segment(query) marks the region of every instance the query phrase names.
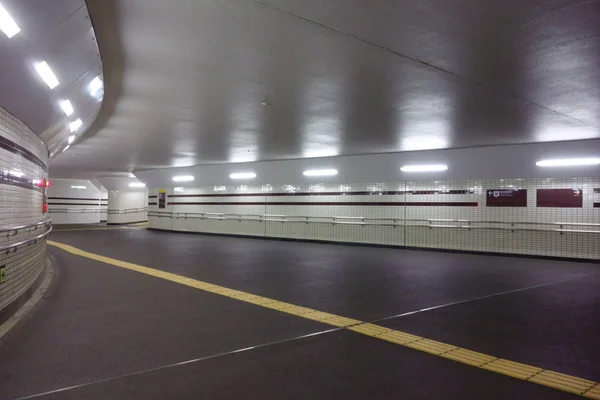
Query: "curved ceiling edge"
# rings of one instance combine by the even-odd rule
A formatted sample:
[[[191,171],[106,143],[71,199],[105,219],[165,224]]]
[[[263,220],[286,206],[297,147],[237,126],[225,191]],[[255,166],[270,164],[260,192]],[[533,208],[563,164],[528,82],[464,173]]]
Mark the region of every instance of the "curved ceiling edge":
[[[18,0],[1,0],[2,6],[14,22],[15,28],[11,35],[0,32],[0,57],[3,61],[0,77],[0,105],[28,126],[44,143],[50,154],[54,154],[77,142],[94,122],[102,105],[103,89],[103,69],[94,31],[85,0],[58,0],[51,2],[25,2]]]
[[[87,139],[93,136],[104,127],[106,123],[113,113],[116,104],[122,91],[122,73],[124,65],[124,59],[118,23],[118,13],[116,4],[117,0],[86,0],[87,7],[96,36],[101,60],[103,65],[104,98],[96,118],[86,131],[81,135],[81,140]]]

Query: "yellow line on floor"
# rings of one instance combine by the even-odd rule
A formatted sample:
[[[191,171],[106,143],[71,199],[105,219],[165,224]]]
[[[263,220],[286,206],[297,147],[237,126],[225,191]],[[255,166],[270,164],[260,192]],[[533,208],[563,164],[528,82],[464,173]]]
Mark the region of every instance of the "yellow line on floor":
[[[600,384],[596,382],[488,355],[381,326],[296,305],[241,291],[236,290],[171,273],[87,252],[69,245],[48,240],[48,244],[59,248],[69,253],[140,273],[241,301],[341,328],[382,340],[490,371],[534,383],[595,399],[600,399]]]

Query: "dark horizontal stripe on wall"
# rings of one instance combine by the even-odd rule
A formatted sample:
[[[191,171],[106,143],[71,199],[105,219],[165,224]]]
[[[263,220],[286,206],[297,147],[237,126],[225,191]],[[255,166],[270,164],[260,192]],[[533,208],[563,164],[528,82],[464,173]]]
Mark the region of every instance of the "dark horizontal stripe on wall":
[[[47,165],[39,158],[32,152],[27,149],[0,135],[0,147],[14,154],[17,154],[41,167],[45,171],[47,171]]]
[[[21,177],[17,177],[4,172],[0,172],[0,184],[4,184],[23,188],[33,190],[39,192],[43,192],[43,188],[41,188],[37,185],[32,182],[32,180],[25,178]]]
[[[75,205],[94,206],[98,207],[105,206],[107,205],[100,205],[96,203],[63,203],[49,202],[48,205],[51,206],[70,206]]]
[[[472,194],[475,192],[468,190],[450,190],[446,191],[430,190],[425,190],[423,191],[364,191],[342,192],[296,192],[274,193],[254,193],[212,194],[194,194],[170,195],[169,198],[191,198],[198,197],[202,198],[219,197],[257,197],[261,196],[268,197],[285,197],[308,196],[341,196],[345,195],[362,196],[395,195],[404,195],[408,194],[417,195],[431,195],[438,194],[443,195]],[[151,196],[148,198],[157,198]]]
[[[594,203],[594,208],[600,208],[600,203]]]
[[[244,205],[250,205],[271,206],[275,205],[284,206],[445,206],[468,207],[477,207],[479,202],[232,202],[173,202],[168,204],[171,205]]]
[[[151,195],[147,197],[150,199],[158,198],[157,197],[157,195]]]
[[[600,194],[600,188],[594,188],[594,193],[596,194]]]
[[[96,198],[84,198],[64,197],[48,197],[49,200],[68,200],[87,201],[97,201],[95,202],[102,201],[107,201]]]
[[[149,201],[148,205],[157,205],[157,203],[156,202],[152,202],[150,203]]]

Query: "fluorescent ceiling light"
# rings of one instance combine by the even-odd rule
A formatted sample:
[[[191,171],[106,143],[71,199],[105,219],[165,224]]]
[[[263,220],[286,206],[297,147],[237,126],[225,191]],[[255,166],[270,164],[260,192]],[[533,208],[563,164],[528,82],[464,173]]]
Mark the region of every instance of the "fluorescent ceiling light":
[[[449,169],[446,165],[438,164],[432,164],[430,165],[408,165],[401,167],[401,171],[404,172],[428,172],[445,171]]]
[[[70,132],[74,132],[82,126],[82,122],[81,119],[78,119],[74,121],[70,123],[69,122],[69,126]]]
[[[194,176],[184,175],[186,176],[175,176],[171,179],[176,182],[189,182],[194,181]]]
[[[32,184],[38,186],[40,185],[42,181],[38,179],[34,179],[33,181],[32,179]]]
[[[0,29],[10,38],[11,38],[22,30],[20,28],[16,23],[9,14],[4,7],[0,3]]]
[[[68,150],[70,147],[70,145],[67,145],[62,151],[64,152]]]
[[[81,189],[83,190],[88,188],[86,186],[78,185],[72,185],[71,188],[74,189]]]
[[[100,92],[103,88],[103,83],[100,77],[98,76],[97,76],[89,83],[88,88],[89,93],[94,97],[97,97],[100,93]]]
[[[135,178],[136,177],[133,173],[129,173],[129,177],[131,178]]]
[[[334,176],[338,174],[338,171],[335,169],[321,169],[317,170],[307,170],[303,172],[303,175],[309,177],[330,176]]]
[[[146,185],[145,183],[141,182],[133,182],[129,184],[129,187],[134,188],[138,188],[145,187]]]
[[[174,191],[176,192],[180,192],[184,191],[184,188],[182,187],[174,187]]]
[[[36,70],[50,89],[52,89],[58,86],[59,82],[57,78],[49,66],[45,61],[43,61],[34,65]]]
[[[560,159],[555,159],[543,160],[536,162],[536,165],[542,167],[548,167],[571,166],[578,166],[595,165],[600,164],[600,157],[593,157],[591,158],[582,158]]]
[[[59,102],[59,104],[64,113],[68,116],[72,115],[74,111],[72,104],[69,100],[63,100]]]
[[[238,173],[233,173],[229,175],[230,178],[234,180],[243,179],[253,179],[257,177],[256,173],[252,172],[242,172]]]
[[[72,135],[68,137],[68,143],[69,145],[73,143],[75,139],[75,135]]]

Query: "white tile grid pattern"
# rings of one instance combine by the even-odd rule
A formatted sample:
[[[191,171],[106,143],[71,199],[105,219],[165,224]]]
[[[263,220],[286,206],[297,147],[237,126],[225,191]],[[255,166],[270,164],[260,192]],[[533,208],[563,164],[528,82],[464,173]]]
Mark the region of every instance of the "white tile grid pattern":
[[[89,180],[55,179],[51,179],[52,185],[48,190],[49,212],[55,225],[60,224],[94,224],[106,219],[107,202],[101,200],[106,198],[106,194],[97,189]],[[74,189],[72,186],[86,187],[86,189]]]
[[[148,203],[148,195],[147,191],[130,191],[117,190],[108,192],[108,210],[131,211],[138,209],[144,209]],[[107,217],[107,224],[123,224],[143,221],[147,221],[147,211],[140,211],[138,212],[131,212],[115,214],[116,213],[109,213]]]
[[[7,305],[30,287],[44,267],[46,242],[41,241],[8,254],[4,252],[0,254],[0,267],[4,267],[4,282],[0,284],[0,310]],[[43,195],[41,191],[0,183],[0,227],[19,225],[24,225],[37,222],[45,218],[43,212]],[[48,155],[44,144],[27,126],[0,107],[0,136],[30,151],[46,165],[48,161]],[[0,148],[0,170],[6,173],[13,171],[28,180],[41,180],[47,178],[47,173],[42,167],[19,154]],[[23,232],[9,237],[5,234],[0,235],[0,245],[21,240],[42,231],[30,232]]]
[[[168,189],[167,208],[159,210],[157,205],[150,205],[149,211],[171,211],[179,213],[214,213],[261,214],[316,217],[322,223],[288,222],[267,222],[188,218],[182,217],[176,219],[149,217],[149,223],[152,228],[202,232],[290,238],[312,240],[382,244],[427,248],[592,259],[600,259],[600,208],[594,208],[594,202],[600,202],[600,193],[594,193],[595,188],[600,189],[600,178],[574,178],[570,179],[546,179],[530,180],[512,179],[489,181],[474,180],[377,183],[361,183],[338,185],[229,186],[204,188]],[[583,189],[583,208],[545,208],[536,206],[536,189]],[[488,189],[512,189],[527,189],[527,207],[486,207],[486,194]],[[371,196],[350,194],[301,196],[199,197],[172,198],[171,195],[255,193],[282,193],[297,192],[372,192]],[[325,223],[335,217],[396,218],[398,223],[405,221],[407,226],[365,226]],[[453,206],[434,204],[425,206],[403,205],[370,206],[360,205],[314,205],[315,202],[341,203],[346,202],[376,203],[381,202],[422,203],[477,202],[479,206]],[[378,192],[397,191],[440,191],[435,194],[408,194],[385,195]],[[227,203],[215,205],[171,205],[171,202],[193,202]],[[441,191],[466,190],[467,194],[448,194]],[[298,205],[281,205],[268,203],[302,203]],[[254,205],[236,205],[236,203],[259,203]],[[585,232],[559,232],[560,229]],[[597,226],[573,225],[568,224],[597,224]],[[449,220],[431,222],[414,220]],[[151,190],[150,195],[156,195],[158,190]],[[392,221],[372,221],[386,224]]]

